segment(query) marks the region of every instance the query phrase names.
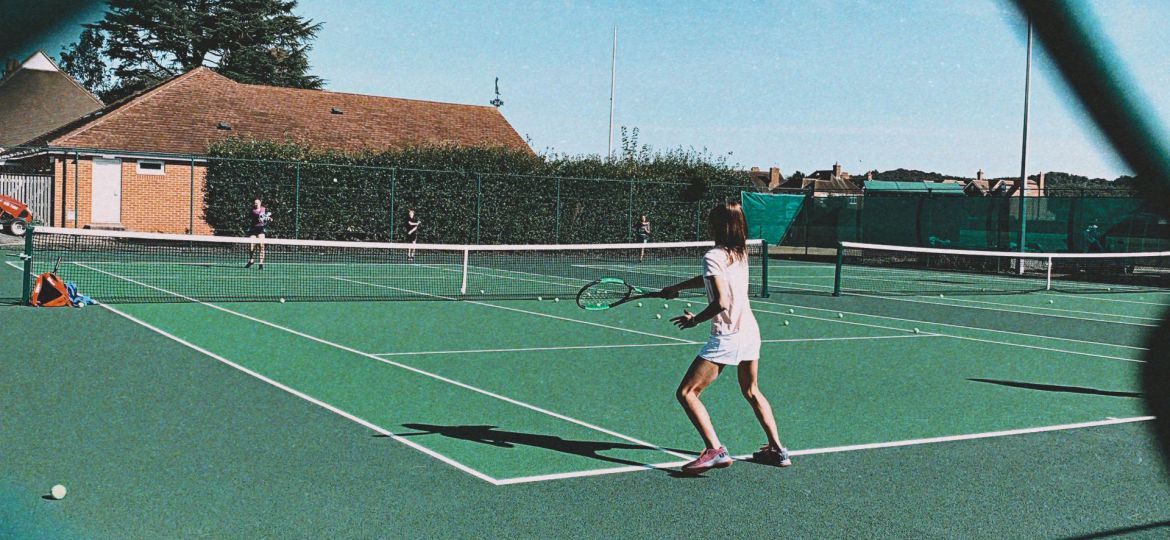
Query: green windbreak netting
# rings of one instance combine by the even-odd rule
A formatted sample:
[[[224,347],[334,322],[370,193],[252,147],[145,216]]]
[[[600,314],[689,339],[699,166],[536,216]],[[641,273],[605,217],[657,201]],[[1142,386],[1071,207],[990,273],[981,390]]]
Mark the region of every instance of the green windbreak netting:
[[[754,239],[763,239],[770,244],[778,244],[783,240],[789,229],[796,219],[805,200],[805,195],[778,195],[750,192],[741,192],[741,200],[748,226],[748,237]]]
[[[1019,197],[966,197],[925,195],[813,196],[804,195],[807,199],[782,245],[810,248],[835,248],[839,241],[892,245],[1002,251],[1019,251],[1021,230],[1020,215],[1023,205],[1027,223],[1024,229],[1026,249],[1033,252],[1148,251],[1170,250],[1170,223],[1144,208],[1140,199],[1129,197],[1029,197],[1025,204]]]

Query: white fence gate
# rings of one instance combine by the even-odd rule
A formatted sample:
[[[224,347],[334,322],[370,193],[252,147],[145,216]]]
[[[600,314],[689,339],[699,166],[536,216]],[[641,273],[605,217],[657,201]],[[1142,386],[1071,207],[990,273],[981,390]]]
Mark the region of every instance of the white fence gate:
[[[0,173],[0,194],[11,196],[26,204],[35,219],[48,224],[51,208],[52,175],[37,175]]]

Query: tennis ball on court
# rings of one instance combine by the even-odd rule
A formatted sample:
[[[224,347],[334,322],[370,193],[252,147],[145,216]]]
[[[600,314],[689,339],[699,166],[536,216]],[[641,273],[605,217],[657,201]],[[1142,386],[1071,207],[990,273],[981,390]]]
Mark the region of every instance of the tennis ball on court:
[[[537,299],[539,301],[543,301],[543,298],[540,296],[538,296]]]
[[[478,292],[480,292],[480,294],[485,294],[485,290],[482,289]]]
[[[1050,304],[1054,304],[1054,301],[1052,300],[1048,300],[1049,305]]]
[[[789,324],[790,324],[788,320],[784,320],[783,323],[784,326],[789,326]]]
[[[791,314],[795,312],[793,308],[789,308],[788,311]]]
[[[655,315],[656,319],[661,319],[661,314],[657,314]]]
[[[51,488],[50,495],[53,499],[58,500],[63,499],[67,495],[67,491],[65,486],[59,484],[55,485]]]
[[[559,302],[559,297],[555,298],[554,297],[554,302]]]
[[[691,305],[693,304],[689,302],[686,304],[688,308],[690,307],[694,307]]]
[[[641,307],[643,306],[641,302],[638,302],[637,305],[637,307]]]
[[[918,328],[914,328],[913,331],[916,334],[920,333],[920,329]]]
[[[945,297],[943,296],[945,295],[940,293],[938,296],[941,298]]]
[[[283,297],[279,299],[280,304],[281,303],[285,303],[286,302],[285,297],[284,299]]]
[[[665,309],[669,309],[669,304],[663,304],[663,308]]]
[[[839,312],[838,315],[837,313],[838,318],[844,318],[844,314]]]

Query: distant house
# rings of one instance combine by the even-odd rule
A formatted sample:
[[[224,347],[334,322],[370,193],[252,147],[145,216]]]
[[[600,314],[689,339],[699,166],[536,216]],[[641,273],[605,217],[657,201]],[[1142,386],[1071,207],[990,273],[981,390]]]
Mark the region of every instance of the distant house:
[[[22,63],[10,62],[0,83],[0,149],[11,147],[29,140],[39,135],[89,114],[103,107],[102,101],[84,88],[62,71],[45,53],[37,51]]]
[[[771,167],[768,172],[761,171],[758,167],[752,167],[749,173],[749,178],[754,186],[758,188],[770,191],[778,189],[781,185],[783,181],[783,176],[781,170],[777,167]]]
[[[56,226],[106,228],[153,232],[210,234],[212,230],[201,216],[203,189],[207,167],[205,157],[210,144],[228,137],[296,143],[317,148],[343,151],[382,150],[428,144],[510,148],[532,151],[496,108],[334,92],[254,85],[235,82],[207,68],[200,67],[105,107],[79,119],[24,142],[42,149],[5,156],[9,160],[46,160],[53,173],[53,210],[45,221]],[[160,204],[176,211],[159,211]]]
[[[798,186],[793,181],[781,187],[798,188],[807,191],[811,191],[815,197],[842,195],[862,195],[862,187],[854,181],[849,173],[843,171],[840,163],[835,163],[832,170],[817,170],[801,179]]]
[[[1018,188],[1019,178],[1009,178],[987,179],[981,169],[977,173],[976,179],[969,181],[965,186],[964,190],[968,195],[979,196],[993,195],[998,196],[1019,196]],[[1025,193],[1027,197],[1043,197],[1046,193],[1044,174],[1042,171],[1036,179],[1029,178],[1026,182]]]

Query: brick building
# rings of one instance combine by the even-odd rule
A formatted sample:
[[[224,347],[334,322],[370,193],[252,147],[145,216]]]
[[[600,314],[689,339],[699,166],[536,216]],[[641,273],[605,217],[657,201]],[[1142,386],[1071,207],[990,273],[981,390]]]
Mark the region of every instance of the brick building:
[[[495,107],[432,102],[314,90],[284,88],[237,83],[202,66],[112,104],[24,143],[25,149],[3,157],[9,161],[39,161],[53,173],[52,212],[42,220],[54,226],[105,228],[152,232],[208,234],[212,232],[202,215],[207,150],[212,143],[227,137],[295,143],[321,149],[345,151],[382,150],[420,145],[499,146],[532,151]]]

